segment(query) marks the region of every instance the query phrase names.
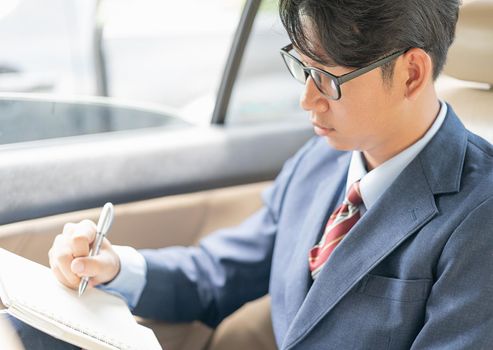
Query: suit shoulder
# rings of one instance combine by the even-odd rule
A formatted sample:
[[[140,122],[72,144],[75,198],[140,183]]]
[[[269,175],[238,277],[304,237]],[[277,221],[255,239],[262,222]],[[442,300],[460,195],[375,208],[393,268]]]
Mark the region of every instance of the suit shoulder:
[[[476,182],[478,186],[483,186],[493,194],[493,145],[488,141],[473,133],[468,131],[468,141],[465,160],[466,164],[465,171],[475,174]]]
[[[468,130],[466,152],[464,161],[461,184],[461,191],[465,191],[469,193],[469,197],[476,206],[486,200],[493,198],[493,145],[486,140],[475,134],[469,131]]]
[[[477,135],[470,131],[468,131],[468,142],[469,146],[473,148],[477,151],[484,154],[484,156],[488,157],[493,160],[493,145],[489,142],[483,138]]]

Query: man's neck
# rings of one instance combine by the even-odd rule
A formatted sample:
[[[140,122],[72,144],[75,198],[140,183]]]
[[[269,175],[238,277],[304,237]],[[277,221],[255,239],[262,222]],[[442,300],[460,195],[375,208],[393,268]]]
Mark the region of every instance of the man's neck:
[[[370,150],[362,151],[368,172],[406,149],[422,138],[433,124],[440,110],[440,102],[434,93],[426,103],[417,104],[407,111],[407,115],[404,116],[403,120],[408,121],[400,126],[399,130],[394,133],[392,139],[385,143],[385,147],[380,147]]]

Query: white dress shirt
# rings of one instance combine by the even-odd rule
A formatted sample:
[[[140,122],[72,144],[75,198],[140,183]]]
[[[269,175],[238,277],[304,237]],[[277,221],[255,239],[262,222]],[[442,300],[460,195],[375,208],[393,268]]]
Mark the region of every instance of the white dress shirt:
[[[361,209],[362,214],[369,210],[412,160],[418,155],[440,128],[445,118],[447,111],[447,105],[441,101],[441,107],[438,115],[434,122],[423,137],[406,149],[369,172],[366,169],[362,153],[354,150],[351,158],[346,186],[347,191],[351,184],[360,180],[360,190],[364,204]],[[147,268],[145,260],[141,254],[133,248],[122,246],[113,246],[120,258],[121,268],[119,273],[114,280],[107,284],[99,286],[102,289],[117,295],[123,297],[131,309],[135,307],[139,300],[146,283],[146,278]]]
[[[351,185],[360,179],[360,190],[364,205],[361,212],[362,214],[371,208],[381,196],[407,166],[421,151],[428,143],[440,128],[444,120],[447,113],[447,107],[446,103],[441,102],[441,108],[434,122],[422,138],[401,152],[372,170],[367,172],[362,152],[358,151],[353,151],[352,157],[350,163],[346,185],[346,191],[348,191]]]

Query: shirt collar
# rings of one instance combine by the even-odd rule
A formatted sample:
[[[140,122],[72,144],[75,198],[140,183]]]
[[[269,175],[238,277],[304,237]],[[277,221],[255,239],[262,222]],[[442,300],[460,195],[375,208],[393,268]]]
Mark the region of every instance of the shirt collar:
[[[447,107],[446,103],[440,102],[441,105],[440,110],[434,122],[424,136],[412,145],[393,157],[369,172],[367,172],[362,152],[358,151],[353,151],[350,163],[346,185],[346,191],[348,191],[352,183],[360,180],[360,190],[364,205],[368,211],[406,167],[421,151],[429,142],[439,129],[443,122],[447,113]]]

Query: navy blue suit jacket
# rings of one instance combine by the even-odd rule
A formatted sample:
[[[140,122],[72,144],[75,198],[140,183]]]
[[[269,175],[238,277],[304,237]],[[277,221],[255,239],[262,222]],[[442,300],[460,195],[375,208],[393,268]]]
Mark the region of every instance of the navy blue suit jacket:
[[[379,200],[360,220],[335,250],[313,284],[309,278],[308,251],[318,240],[327,217],[342,200],[351,153],[332,150],[324,139],[314,137],[287,163],[271,188],[264,193],[265,206],[238,227],[222,230],[204,239],[197,248],[178,247],[143,251],[148,267],[147,283],[135,312],[142,316],[173,321],[200,320],[213,327],[244,303],[270,292],[272,299],[272,318],[277,344],[282,349],[493,349],[493,147],[481,138],[467,131],[449,106],[445,121],[431,141],[405,169]]]

